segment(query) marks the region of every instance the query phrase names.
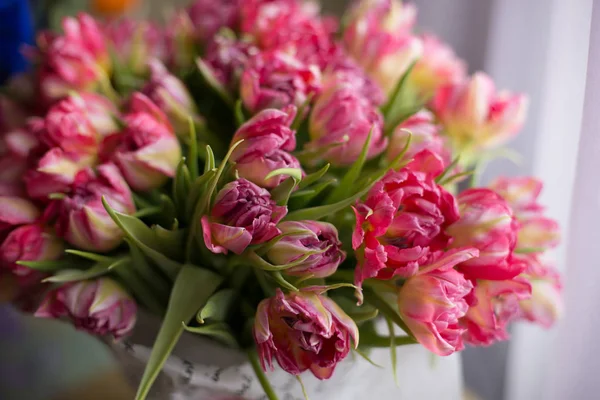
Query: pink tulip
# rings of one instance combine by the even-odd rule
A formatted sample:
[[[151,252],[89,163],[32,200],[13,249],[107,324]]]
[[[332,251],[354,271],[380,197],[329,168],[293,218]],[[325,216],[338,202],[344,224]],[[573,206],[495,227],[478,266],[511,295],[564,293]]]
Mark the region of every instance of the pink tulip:
[[[209,44],[204,59],[207,65],[211,67],[212,71],[221,84],[232,92],[237,91],[239,87],[241,76],[248,63],[251,58],[259,53],[259,49],[249,42],[242,40],[237,40],[225,35],[216,35]]]
[[[537,214],[545,208],[537,202],[538,198],[543,188],[543,183],[538,179],[531,177],[520,177],[514,178],[500,177],[490,184],[489,188],[495,191],[503,197],[510,205],[518,217]]]
[[[311,275],[317,278],[324,278],[334,273],[339,265],[344,261],[346,254],[342,249],[342,244],[338,237],[337,229],[332,224],[314,221],[288,221],[279,223],[278,227],[284,235],[294,233],[293,235],[283,237],[267,253],[268,260],[277,265],[284,265],[297,262],[311,252],[319,252],[311,255],[298,265],[285,270],[286,274],[294,276],[307,276]]]
[[[123,233],[107,213],[102,203],[102,196],[115,211],[127,214],[135,213],[135,207],[130,189],[116,167],[111,164],[103,164],[96,168],[97,174],[87,169],[78,173],[68,191],[63,199],[53,200],[46,210],[46,218],[56,217],[56,233],[72,245],[84,250],[96,252],[107,252],[118,246],[122,242]]]
[[[25,127],[0,134],[0,182],[13,186],[21,186],[23,183],[23,176],[33,160],[37,157],[39,152],[44,150],[35,127],[43,127],[43,120],[33,117],[28,119]]]
[[[458,207],[454,196],[435,183],[433,176],[406,168],[396,172],[390,172],[371,189],[365,201],[357,204],[355,208],[356,226],[352,239],[353,249],[360,251],[359,263],[355,275],[355,282],[358,286],[366,279],[374,277],[388,279],[394,276],[409,277],[416,274],[421,264],[427,262],[431,252],[444,250],[450,242],[450,238],[445,232],[446,228],[459,219]]]
[[[167,116],[175,128],[175,130],[179,135],[189,137],[189,119],[198,120],[199,118],[194,101],[183,82],[178,78],[170,73],[160,61],[156,60],[149,61],[150,73],[150,78],[142,90]]]
[[[493,81],[486,75],[482,73],[475,73],[471,79],[459,84],[451,85],[440,88],[432,102],[432,108],[444,128],[445,133],[449,136],[454,146],[461,154],[467,163],[471,162],[478,152],[501,145],[518,133],[524,122],[528,103],[527,99],[524,95],[505,92],[497,93]]]
[[[403,283],[398,294],[398,308],[402,318],[419,342],[429,350],[438,355],[446,356],[463,349],[462,336],[465,330],[459,324],[459,320],[467,314],[468,306],[465,297],[473,290],[473,285],[459,272],[452,268],[458,263],[477,256],[477,249],[465,249],[458,251],[440,252],[430,255],[426,265],[416,275],[409,278]]]
[[[353,87],[346,83],[332,82],[317,99],[312,110],[309,121],[309,129],[310,141],[307,145],[307,149],[318,151],[329,148],[321,157],[335,165],[347,166],[355,162],[361,152],[370,133],[371,137],[367,154],[370,159],[380,154],[386,148],[387,140],[383,134],[383,119],[380,113],[367,99],[362,97]]]
[[[177,71],[183,71],[192,67],[196,57],[196,40],[194,36],[194,27],[189,15],[186,10],[178,10],[172,16],[167,23],[164,34],[165,38],[165,45],[166,55],[165,64],[171,69]]]
[[[410,34],[416,15],[416,8],[410,4],[403,4],[395,0],[364,0],[359,2],[350,12],[343,40],[348,52],[365,70],[370,77],[374,79],[387,94],[393,90],[400,78],[414,61],[418,59],[422,52],[422,45],[419,39]]]
[[[12,274],[18,278],[19,282],[22,286],[27,286],[40,280],[45,275],[39,272],[17,264],[17,261],[50,261],[59,259],[63,254],[63,245],[62,241],[52,234],[50,230],[38,224],[29,224],[18,227],[10,232],[6,238],[0,243],[0,270],[5,269],[9,270]]]
[[[136,321],[137,306],[134,300],[114,281],[108,278],[101,278],[97,280],[70,283],[53,290],[48,293],[35,315],[44,318],[68,318],[77,328],[98,336],[111,335],[117,340],[131,333]]]
[[[266,179],[269,173],[276,170],[284,168],[301,169],[301,165],[298,159],[286,151],[277,149],[264,154],[248,153],[239,159],[235,166],[239,176],[248,180],[264,188],[275,188],[285,180],[289,178],[285,175],[279,175]]]
[[[352,58],[340,51],[330,62],[323,78],[324,86],[328,86],[332,84],[331,82],[345,83],[352,87],[362,97],[367,99],[375,106],[379,106],[384,103],[385,99],[384,93],[377,83],[371,79],[359,65],[358,65]]]
[[[531,298],[521,300],[519,304],[521,312],[521,317],[531,322],[536,323],[546,328],[552,327],[557,320],[561,317],[564,311],[564,306],[562,296],[562,280],[560,275],[554,267],[542,261],[539,256],[529,255],[524,257],[528,265],[528,267],[522,276],[529,281],[532,287],[532,293]]]
[[[208,42],[222,27],[233,28],[238,21],[239,8],[244,3],[239,0],[224,0],[217,2],[210,0],[196,0],[188,7],[187,11],[194,27],[196,39],[201,42]]]
[[[241,98],[245,107],[253,113],[269,108],[276,108],[281,109],[288,105],[302,106],[310,96],[316,95],[321,89],[321,75],[319,69],[312,65],[306,65],[291,55],[280,51],[270,51],[260,53],[251,58],[241,77]]]
[[[28,195],[33,198],[41,200],[47,200],[48,196],[53,193],[60,193],[66,191],[75,180],[77,174],[91,167],[94,163],[95,157],[91,156],[80,158],[74,153],[65,153],[61,148],[55,147],[41,157],[34,168],[28,171],[24,178]]]
[[[253,331],[263,369],[272,368],[272,359],[275,358],[282,369],[295,376],[309,369],[317,379],[327,379],[331,377],[338,362],[342,360],[348,355],[352,341],[355,347],[358,345],[358,328],[352,319],[343,312],[336,303],[329,298],[311,291],[292,292],[286,295],[279,289],[274,297],[263,300],[258,307]]]
[[[538,249],[539,251],[543,251],[547,249],[556,247],[560,241],[560,228],[557,222],[553,219],[542,216],[535,216],[529,218],[520,220],[520,228],[518,233],[517,246],[517,250],[524,249]]]
[[[40,214],[36,206],[30,201],[24,198],[9,196],[0,196],[0,232],[19,225],[30,224],[36,221],[40,215]]]
[[[159,188],[175,175],[176,168],[182,157],[181,146],[166,115],[147,97],[140,93],[134,93],[131,98],[128,113],[124,116],[125,128],[120,134],[108,139],[105,151],[105,157],[115,162],[129,185],[134,191],[146,191]]]
[[[449,165],[451,161],[451,152],[444,138],[440,134],[440,130],[439,126],[435,124],[433,115],[428,110],[422,110],[409,118],[401,124],[396,127],[391,137],[391,140],[385,155],[386,160],[392,161],[402,152],[410,136],[410,144],[404,156],[404,160],[411,160],[418,153],[426,149],[438,155],[443,159],[445,166]]]
[[[67,17],[63,21],[63,28],[64,34],[59,36],[53,36],[47,33],[40,35],[38,43],[41,50],[42,66],[40,70],[40,80],[41,90],[44,96],[49,99],[56,99],[64,96],[73,90],[93,90],[110,70],[110,59],[106,46],[104,36],[96,22],[90,15],[81,14],[76,18]]]
[[[473,292],[474,300],[467,313],[460,322],[466,329],[464,339],[467,343],[478,346],[487,346],[497,341],[507,340],[509,336],[507,329],[508,324],[519,316],[519,302],[531,296],[531,285],[524,279],[518,277],[511,280],[493,281],[478,281]]]
[[[452,247],[472,246],[480,250],[479,258],[471,260],[460,265],[459,269],[466,274],[469,278],[499,280],[510,279],[520,274],[525,266],[521,263],[512,262],[512,253],[515,247],[519,225],[513,215],[512,210],[505,200],[492,190],[482,188],[466,190],[458,196],[460,219],[446,229],[446,233],[453,237]]]
[[[427,99],[434,95],[439,88],[446,85],[459,83],[465,79],[467,70],[465,62],[457,57],[453,50],[446,44],[442,42],[436,37],[430,34],[425,34],[420,37],[423,47],[423,53],[417,62],[409,77],[409,85],[423,98]]]
[[[271,198],[269,192],[242,178],[225,185],[217,195],[212,209],[209,216],[203,216],[201,221],[203,232],[204,241],[208,249],[214,253],[221,253],[226,254],[230,251],[240,255],[249,245],[263,243],[280,234],[280,230],[275,226],[287,214],[287,207],[277,206]]]
[[[108,43],[120,64],[135,74],[146,74],[148,67],[147,60],[151,59],[166,60],[167,56],[167,52],[164,34],[159,26],[149,21],[140,21],[128,18],[124,18],[108,23],[103,27],[103,31]]]

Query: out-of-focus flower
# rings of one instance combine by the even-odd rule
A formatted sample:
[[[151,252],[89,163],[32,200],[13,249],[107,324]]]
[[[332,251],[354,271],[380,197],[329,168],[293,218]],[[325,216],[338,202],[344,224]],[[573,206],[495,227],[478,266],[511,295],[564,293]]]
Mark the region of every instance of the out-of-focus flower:
[[[38,45],[40,49],[41,66],[40,73],[40,84],[43,95],[50,100],[66,96],[70,91],[91,90],[95,89],[98,84],[111,70],[110,59],[105,42],[105,38],[97,23],[90,15],[81,14],[74,18],[68,17],[63,20],[63,35],[57,36],[47,33],[42,34],[38,39]]]
[[[45,212],[46,218],[57,217],[55,226],[57,234],[71,244],[83,250],[98,252],[107,252],[119,245],[122,241],[123,233],[107,213],[102,203],[102,196],[115,211],[127,214],[135,213],[135,207],[130,190],[116,166],[109,164],[103,164],[96,168],[96,174],[89,170],[85,170],[78,173],[64,198],[52,201]]]
[[[247,109],[254,113],[267,108],[276,108],[281,109],[288,105],[302,106],[310,96],[318,94],[321,89],[321,75],[319,69],[313,65],[306,65],[291,55],[280,51],[270,51],[260,53],[251,58],[241,77],[241,98]]]
[[[202,43],[206,43],[211,38],[223,27],[234,28],[238,21],[240,8],[245,1],[235,0],[224,0],[216,2],[212,0],[195,0],[192,5],[188,7],[187,11],[192,22],[197,40]]]
[[[342,244],[338,237],[337,229],[332,224],[314,221],[288,221],[279,223],[278,227],[284,235],[289,234],[280,240],[268,251],[267,256],[270,261],[276,265],[284,265],[294,263],[308,255],[306,259],[293,267],[285,270],[285,274],[296,276],[313,276],[317,278],[327,277],[335,272],[340,263],[344,261],[346,254],[341,248]]]
[[[30,224],[37,220],[40,215],[39,211],[35,205],[30,201],[24,198],[9,196],[0,196],[0,232],[19,225]]]
[[[352,239],[352,246],[359,253],[355,277],[355,282],[358,286],[366,279],[374,277],[388,279],[396,275],[403,277],[415,275],[421,265],[429,260],[430,252],[444,250],[450,242],[450,238],[445,232],[446,228],[459,219],[458,207],[455,197],[435,182],[433,176],[405,168],[397,172],[391,171],[371,189],[365,201],[357,204],[355,208],[356,226]]]
[[[4,95],[0,95],[0,136],[4,133],[17,129],[24,125],[27,117],[27,112],[15,101]]]
[[[148,21],[139,21],[128,18],[124,18],[119,20],[111,21],[103,27],[103,32],[107,39],[108,44],[116,55],[119,64],[135,74],[141,75],[147,71],[147,60],[151,59],[166,60],[167,54],[165,40],[165,36],[160,27]]]
[[[13,186],[23,186],[23,176],[40,149],[41,145],[37,129],[44,127],[43,119],[31,117],[24,127],[5,133],[0,133],[0,182]]]
[[[427,99],[434,95],[438,88],[446,85],[459,83],[465,78],[467,69],[465,62],[457,57],[452,49],[433,35],[429,34],[425,34],[420,37],[423,47],[423,53],[417,62],[408,79],[409,84],[423,99]]]
[[[545,208],[539,204],[537,200],[543,188],[543,183],[538,179],[531,177],[520,177],[512,178],[500,177],[493,182],[489,187],[500,195],[509,203],[515,214],[518,217],[529,215],[531,213],[539,213]]]
[[[495,86],[491,78],[482,73],[476,73],[468,80],[458,84],[445,86],[439,89],[432,102],[432,108],[444,128],[445,134],[449,136],[455,148],[466,162],[471,162],[477,155],[476,153],[502,144],[518,133],[525,120],[528,102],[525,95],[506,92],[496,92]]]
[[[507,340],[509,336],[506,327],[512,321],[520,315],[519,302],[531,297],[531,286],[524,278],[518,277],[511,280],[493,281],[478,281],[472,294],[473,299],[465,317],[462,318],[461,323],[466,329],[464,339],[467,343],[478,346],[488,346],[497,341]]]
[[[422,110],[409,118],[401,124],[396,127],[391,137],[390,143],[385,154],[386,160],[391,161],[399,155],[405,147],[410,136],[410,144],[403,158],[405,160],[411,160],[418,153],[426,149],[438,155],[443,159],[446,167],[451,161],[451,153],[444,138],[439,134],[440,128],[434,121],[434,117],[428,110]]]
[[[330,86],[332,81],[349,84],[358,93],[363,97],[369,100],[373,105],[377,106],[382,105],[385,99],[384,93],[377,83],[373,81],[357,63],[351,58],[341,51],[335,58],[331,60],[327,68],[326,73],[323,78],[324,86]]]
[[[166,64],[170,69],[179,70],[183,70],[192,66],[197,55],[194,27],[189,15],[185,10],[180,10],[173,15],[165,29]]]
[[[62,149],[57,147],[52,149],[41,157],[34,168],[28,171],[25,177],[25,182],[28,195],[33,198],[42,200],[46,200],[48,196],[53,193],[60,193],[66,191],[70,185],[74,182],[76,177],[79,172],[91,166],[93,157],[85,157],[81,159],[74,154],[65,153]]]
[[[367,154],[368,158],[373,158],[382,152],[388,143],[383,134],[383,118],[377,109],[367,99],[362,97],[350,84],[334,82],[324,90],[315,103],[309,119],[309,133],[311,141],[307,144],[306,149],[313,150],[327,149],[321,157],[335,165],[350,165],[358,158],[370,133],[371,137]]]
[[[0,270],[7,270],[17,277],[21,285],[26,285],[37,282],[44,274],[17,264],[17,261],[49,261],[59,259],[63,254],[63,244],[61,240],[53,234],[49,229],[37,224],[29,224],[18,227],[10,232],[0,245]]]
[[[446,229],[446,233],[453,237],[452,247],[472,246],[480,250],[479,257],[462,264],[458,268],[470,278],[494,280],[501,280],[510,279],[520,274],[526,266],[522,263],[515,261],[512,256],[516,243],[519,226],[508,203],[494,191],[485,188],[467,189],[458,196],[460,219]]]
[[[520,301],[521,317],[531,322],[536,323],[546,328],[552,327],[557,320],[563,315],[564,307],[562,296],[562,280],[560,275],[556,269],[551,265],[542,261],[540,257],[535,255],[528,255],[523,257],[528,266],[522,277],[528,280],[532,287],[532,297]]]
[[[239,87],[241,76],[251,57],[255,56],[259,53],[259,49],[249,42],[242,40],[237,40],[227,35],[217,35],[208,45],[204,59],[211,68],[216,78],[227,88],[232,92],[236,91]]]
[[[439,252],[429,257],[428,263],[433,265],[425,265],[423,270],[405,281],[399,291],[398,296],[398,309],[404,321],[420,343],[428,349],[438,355],[445,356],[464,349],[462,337],[465,329],[459,325],[459,319],[465,316],[469,307],[465,298],[473,288],[473,284],[469,281],[459,272],[453,269],[457,263],[477,256],[477,249],[466,249],[461,251]]]
[[[150,78],[142,90],[167,116],[174,127],[177,134],[188,136],[189,128],[189,120],[198,121],[200,117],[198,115],[195,104],[191,96],[186,87],[180,79],[170,73],[159,60],[153,60],[149,63],[150,67]]]
[[[287,214],[287,207],[277,206],[271,197],[268,191],[244,179],[240,178],[224,186],[218,194],[209,216],[203,216],[201,221],[203,232],[204,241],[208,249],[214,253],[226,253],[230,251],[240,255],[250,244],[258,244],[263,243],[275,237],[281,232],[276,225]]]
[[[275,358],[282,369],[295,376],[309,369],[319,379],[328,379],[332,375],[337,363],[345,358],[349,352],[352,340],[355,348],[358,344],[358,328],[352,319],[344,313],[334,301],[322,295],[309,291],[293,292],[285,295],[278,289],[274,297],[263,300],[258,307],[253,331],[263,369],[272,368],[272,359]]]
[[[35,315],[44,318],[69,318],[76,328],[83,330],[95,335],[110,335],[118,339],[130,333],[134,326],[136,321],[137,306],[135,302],[118,283],[108,278],[100,278],[100,279],[66,284],[48,293]]]
[[[395,0],[363,0],[350,10],[348,17],[348,24],[344,33],[344,43],[349,54],[364,68],[368,75],[376,81],[387,94],[391,92],[400,78],[407,70],[412,63],[419,58],[422,52],[422,45],[420,39],[410,34],[416,15],[416,8],[410,4],[403,4]]]
[[[140,191],[148,191],[162,186],[169,178],[174,176],[176,168],[181,159],[182,153],[181,146],[166,115],[147,97],[140,93],[134,93],[131,98],[128,111],[124,117],[125,128],[122,132],[107,139],[105,152],[104,156],[115,162],[126,180],[133,190]]]
[[[240,127],[232,139],[232,144],[244,140],[235,150],[232,155],[231,160],[236,163],[236,168],[240,177],[245,178],[262,187],[273,188],[288,177],[281,175],[264,180],[266,176],[272,171],[283,168],[301,168],[300,162],[288,152],[295,149],[296,144],[295,133],[290,127],[296,114],[295,106],[288,106],[284,110],[268,109],[260,112]]]

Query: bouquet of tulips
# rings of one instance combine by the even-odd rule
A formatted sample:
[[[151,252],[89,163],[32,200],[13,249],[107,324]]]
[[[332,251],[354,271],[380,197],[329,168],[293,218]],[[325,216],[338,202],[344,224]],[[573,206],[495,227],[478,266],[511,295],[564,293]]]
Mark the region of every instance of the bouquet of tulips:
[[[496,90],[490,77],[480,72],[467,77],[465,63],[433,35],[414,33],[416,7],[393,0],[358,0],[341,20],[320,14],[315,3],[296,0],[198,0],[186,9],[174,12],[164,27],[148,21],[99,21],[86,14],[64,19],[62,32],[42,32],[29,54],[34,65],[33,72],[11,79],[0,98],[0,271],[19,286],[19,301],[31,308],[40,317],[61,318],[90,333],[119,339],[133,332],[139,307],[163,320],[136,396],[143,400],[184,330],[246,351],[269,400],[278,398],[263,373],[276,365],[295,377],[308,370],[319,379],[328,379],[351,350],[367,358],[369,348],[389,345],[394,359],[396,346],[418,343],[437,355],[447,356],[469,345],[486,346],[508,338],[507,327],[511,321],[528,320],[549,327],[560,314],[561,279],[544,253],[558,243],[558,227],[537,200],[543,184],[531,177],[499,178],[488,187],[477,187],[483,165],[499,153],[498,147],[517,134],[525,119],[526,96]],[[381,319],[391,327],[387,336],[375,327]]]

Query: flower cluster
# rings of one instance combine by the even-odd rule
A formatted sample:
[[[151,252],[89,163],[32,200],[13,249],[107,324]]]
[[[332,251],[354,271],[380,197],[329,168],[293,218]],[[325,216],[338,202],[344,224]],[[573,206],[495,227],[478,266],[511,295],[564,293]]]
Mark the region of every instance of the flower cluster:
[[[336,18],[322,16],[314,3],[297,0],[199,0],[173,15],[164,27],[147,21],[120,20],[101,24],[88,14],[65,19],[63,33],[43,32],[38,39],[34,72],[5,88],[11,98],[0,94],[0,275],[12,273],[25,293],[46,292],[35,315],[70,320],[78,329],[119,339],[132,333],[139,307],[164,318],[157,342],[174,344],[183,329],[250,350],[264,370],[278,366],[294,376],[309,371],[319,379],[327,379],[356,346],[395,342],[377,331],[382,316],[396,323],[408,336],[401,343],[419,343],[437,355],[449,355],[469,345],[488,345],[508,338],[508,325],[521,319],[550,327],[561,314],[561,278],[547,255],[559,243],[559,227],[538,201],[543,184],[534,178],[500,178],[487,187],[463,180],[524,124],[526,96],[496,90],[492,80],[481,72],[467,77],[466,66],[444,42],[429,34],[415,35],[416,7],[396,0],[362,0],[355,3],[341,24]],[[149,363],[136,398],[143,399],[162,364]],[[153,359],[165,360],[169,354],[164,345],[153,348]]]

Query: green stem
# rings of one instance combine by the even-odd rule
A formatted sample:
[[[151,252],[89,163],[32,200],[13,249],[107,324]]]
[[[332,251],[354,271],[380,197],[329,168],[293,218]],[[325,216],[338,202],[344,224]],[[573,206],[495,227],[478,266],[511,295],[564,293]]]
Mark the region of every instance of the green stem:
[[[278,400],[278,397],[261,367],[259,362],[258,355],[255,348],[252,348],[246,351],[251,365],[266,395],[269,400]]]
[[[389,336],[369,335],[360,335],[360,345],[366,347],[377,347],[375,348],[384,347],[390,347],[391,338]],[[419,343],[409,336],[399,336],[401,337],[396,337],[394,342],[395,346],[409,345]]]
[[[260,286],[267,297],[272,297],[275,293],[275,292],[273,288],[266,279],[265,272],[253,266],[253,270],[256,277]]]

